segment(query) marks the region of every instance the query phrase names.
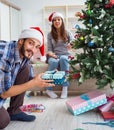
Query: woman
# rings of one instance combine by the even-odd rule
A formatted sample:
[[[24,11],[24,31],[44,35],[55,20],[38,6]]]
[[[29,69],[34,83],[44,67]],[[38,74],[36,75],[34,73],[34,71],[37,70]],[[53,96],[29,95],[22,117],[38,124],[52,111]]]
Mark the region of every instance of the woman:
[[[51,32],[48,33],[47,37],[48,51],[47,56],[48,54],[48,61],[47,61],[49,65],[48,71],[51,71],[59,68],[60,71],[65,71],[65,72],[69,71],[69,69],[68,56],[70,55],[69,50],[71,49],[71,45],[70,44],[73,39],[73,35],[68,31],[65,28],[63,15],[62,14],[58,12],[56,12],[52,13],[49,17],[49,22],[51,22]],[[69,84],[68,80],[67,82],[66,80],[62,85],[62,89],[61,98],[67,98],[67,91]],[[57,94],[52,91],[52,87],[48,87],[50,88],[47,88],[46,92],[48,96],[52,98],[56,98],[58,97]]]

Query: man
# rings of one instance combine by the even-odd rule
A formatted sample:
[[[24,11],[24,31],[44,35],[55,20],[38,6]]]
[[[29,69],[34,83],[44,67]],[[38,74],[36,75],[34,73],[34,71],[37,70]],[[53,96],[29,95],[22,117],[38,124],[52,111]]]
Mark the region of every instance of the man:
[[[42,74],[37,75],[33,78],[32,68],[31,67],[29,63],[30,58],[38,51],[39,48],[42,53],[42,49],[44,49],[43,36],[43,34],[39,27],[35,27],[32,28],[23,30],[17,42],[15,41],[5,42],[7,41],[0,41],[0,129],[2,129],[6,127],[9,124],[10,120],[15,121],[15,120],[22,121],[26,121],[28,122],[36,120],[34,115],[28,115],[24,113],[20,110],[20,106],[24,105],[23,104],[24,97],[25,93],[25,91],[35,86],[44,87],[55,86],[54,84],[50,83],[53,80],[44,80],[41,78]],[[12,97],[10,99],[10,104],[7,110],[3,107],[3,105],[5,101],[8,97]]]

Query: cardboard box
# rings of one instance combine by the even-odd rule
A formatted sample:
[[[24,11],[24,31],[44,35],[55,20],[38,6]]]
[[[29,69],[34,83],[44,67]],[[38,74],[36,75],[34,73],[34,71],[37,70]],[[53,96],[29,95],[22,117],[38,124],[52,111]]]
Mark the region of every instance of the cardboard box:
[[[66,105],[69,111],[74,115],[78,115],[85,112],[93,109],[98,107],[99,106],[100,106],[107,103],[107,99],[105,94],[97,90],[91,92],[89,92],[85,94],[79,95],[81,96],[77,96],[74,98],[70,99],[66,101]]]

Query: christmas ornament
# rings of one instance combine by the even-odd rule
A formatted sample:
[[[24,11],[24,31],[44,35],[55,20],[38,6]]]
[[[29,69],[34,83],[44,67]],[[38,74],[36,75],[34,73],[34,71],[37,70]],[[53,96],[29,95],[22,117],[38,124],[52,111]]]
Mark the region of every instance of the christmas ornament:
[[[110,2],[113,6],[114,4],[114,0],[110,0]]]
[[[91,24],[93,23],[91,18],[89,21],[90,25]]]
[[[84,37],[82,36],[79,38],[82,42],[84,39]]]
[[[88,4],[88,8],[87,13],[89,15],[91,15],[90,4]]]
[[[68,56],[68,59],[73,60],[74,58],[74,56]]]
[[[81,15],[80,18],[83,19],[87,16],[84,15]]]
[[[92,41],[91,40],[88,44],[89,47],[93,47],[94,46],[94,42]]]
[[[109,3],[105,5],[105,8],[109,9],[112,8],[113,4],[112,6],[112,3]]]
[[[107,49],[111,52],[114,52],[114,48],[113,47],[109,47],[109,49]]]
[[[80,34],[75,34],[74,38],[79,38],[80,36]]]
[[[80,77],[80,73],[77,73],[72,75],[72,79],[75,79]]]
[[[75,25],[76,30],[77,29],[80,29],[80,26],[79,25]]]
[[[91,11],[89,9],[87,12],[88,15],[91,15]]]

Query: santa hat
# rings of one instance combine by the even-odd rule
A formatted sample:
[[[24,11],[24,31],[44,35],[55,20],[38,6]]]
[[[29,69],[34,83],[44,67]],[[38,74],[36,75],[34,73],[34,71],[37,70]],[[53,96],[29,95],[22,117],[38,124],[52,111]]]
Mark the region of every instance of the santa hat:
[[[63,15],[61,13],[57,12],[53,12],[53,14],[52,12],[48,18],[49,22],[52,23],[52,21],[55,17],[59,17],[63,19],[64,19]]]
[[[20,36],[19,39],[28,38],[33,38],[39,41],[37,42],[40,42],[40,49],[39,47],[41,55],[44,56],[44,35],[40,28],[38,27],[32,27],[28,29],[26,29],[22,31]]]

